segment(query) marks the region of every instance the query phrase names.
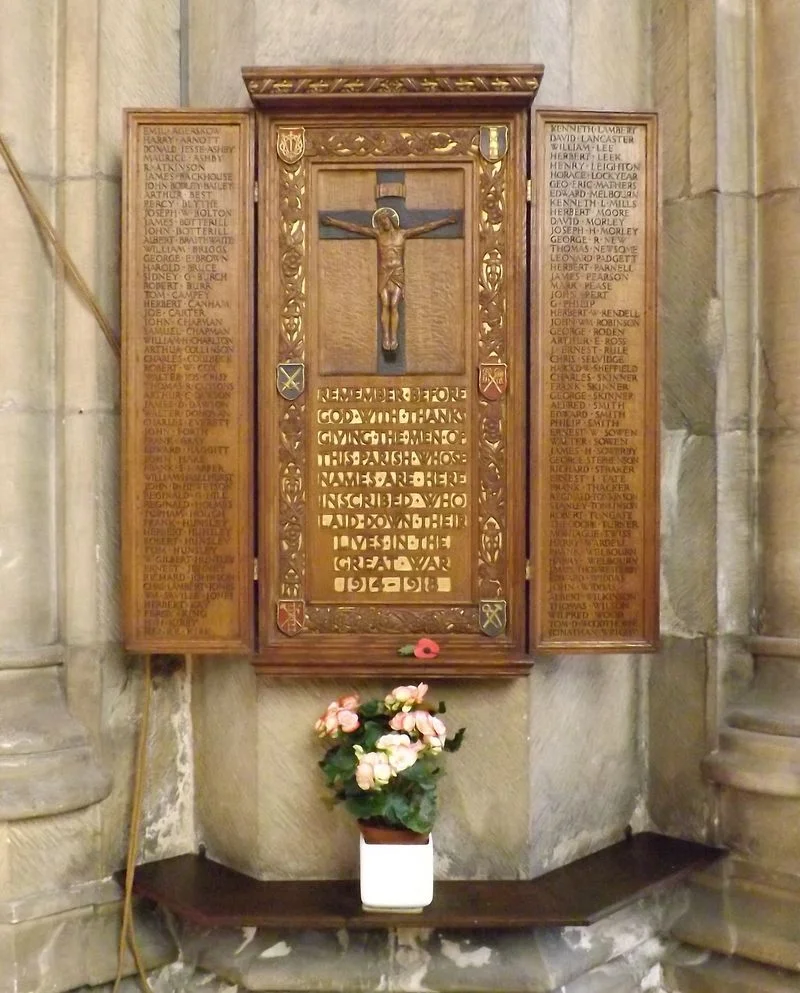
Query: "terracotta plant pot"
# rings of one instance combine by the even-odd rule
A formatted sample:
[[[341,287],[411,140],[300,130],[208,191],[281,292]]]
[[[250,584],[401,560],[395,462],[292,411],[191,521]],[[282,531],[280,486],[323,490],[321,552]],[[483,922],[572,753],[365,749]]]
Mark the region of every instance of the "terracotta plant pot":
[[[422,834],[405,829],[378,825],[374,825],[359,821],[359,827],[362,836],[367,844],[416,845],[426,845],[430,834]]]

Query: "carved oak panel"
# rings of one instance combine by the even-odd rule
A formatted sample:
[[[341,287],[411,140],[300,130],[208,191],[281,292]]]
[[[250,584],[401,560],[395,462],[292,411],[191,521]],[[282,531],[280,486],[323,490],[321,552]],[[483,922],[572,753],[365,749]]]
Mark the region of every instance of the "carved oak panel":
[[[124,641],[130,650],[228,652],[252,649],[254,621],[253,599],[252,342],[252,209],[253,159],[251,114],[217,112],[143,111],[128,113],[123,224],[123,495]]]
[[[263,187],[259,223],[262,277],[273,290],[261,296],[262,479],[260,620],[261,648],[258,666],[266,671],[353,669],[353,655],[368,653],[377,668],[402,668],[395,649],[416,635],[437,637],[444,651],[430,671],[513,671],[524,651],[524,376],[524,285],[519,263],[525,236],[525,116],[511,114],[490,119],[394,120],[382,124],[264,116],[259,119]],[[303,389],[281,388],[294,372]]]
[[[535,144],[537,175],[535,270],[536,336],[532,373],[533,498],[531,502],[531,531],[534,549],[531,645],[537,651],[613,652],[653,650],[658,640],[658,389],[656,331],[656,239],[658,210],[655,115],[544,111],[537,114]]]

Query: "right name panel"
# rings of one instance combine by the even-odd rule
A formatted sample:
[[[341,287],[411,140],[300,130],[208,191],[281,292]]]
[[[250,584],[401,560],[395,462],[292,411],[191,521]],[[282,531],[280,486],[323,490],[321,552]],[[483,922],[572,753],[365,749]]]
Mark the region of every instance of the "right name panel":
[[[658,504],[659,454],[658,370],[656,334],[658,191],[656,115],[544,110],[536,114],[534,134],[533,346],[531,406],[532,442],[531,458],[532,490],[530,531],[532,543],[531,650],[538,653],[650,651],[658,647]]]

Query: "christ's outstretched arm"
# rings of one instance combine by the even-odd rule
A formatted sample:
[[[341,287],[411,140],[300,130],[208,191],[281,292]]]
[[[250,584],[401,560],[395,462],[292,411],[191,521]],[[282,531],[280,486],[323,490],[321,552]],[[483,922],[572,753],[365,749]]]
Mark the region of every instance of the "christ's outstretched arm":
[[[413,238],[426,233],[437,229],[446,226],[456,223],[458,219],[455,214],[443,219],[425,223],[416,227],[405,229],[404,233],[407,238]]]
[[[324,214],[321,218],[322,223],[331,226],[339,228],[352,233],[367,237],[376,237],[376,231],[371,227],[364,226],[335,218]]]

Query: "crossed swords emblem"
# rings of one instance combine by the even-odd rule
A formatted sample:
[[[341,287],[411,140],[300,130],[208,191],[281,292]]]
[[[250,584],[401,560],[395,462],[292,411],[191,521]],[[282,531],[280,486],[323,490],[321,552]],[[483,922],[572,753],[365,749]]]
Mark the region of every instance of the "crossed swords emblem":
[[[303,363],[293,363],[287,362],[277,365],[277,390],[284,399],[294,400],[303,393],[305,385],[305,367]]]

